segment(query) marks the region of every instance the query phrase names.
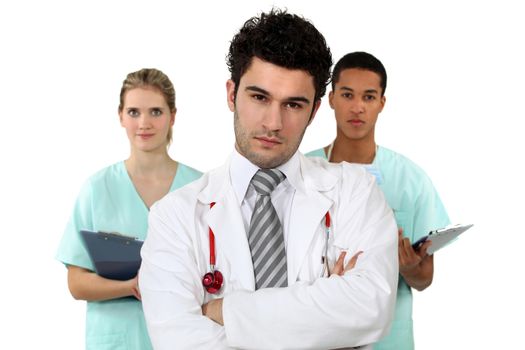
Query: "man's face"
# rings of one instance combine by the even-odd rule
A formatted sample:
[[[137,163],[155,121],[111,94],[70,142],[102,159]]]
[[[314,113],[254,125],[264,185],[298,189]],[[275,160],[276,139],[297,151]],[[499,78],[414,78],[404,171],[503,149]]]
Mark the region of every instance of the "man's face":
[[[313,78],[310,74],[301,70],[291,70],[269,63],[254,57],[249,68],[240,79],[236,97],[235,94],[235,84],[230,79],[227,83],[227,95],[229,108],[234,114],[234,127],[236,139],[236,149],[251,162],[261,168],[274,168],[288,161],[297,150],[307,127],[321,103],[314,101],[315,92]]]
[[[330,92],[329,97],[330,107],[334,109],[337,125],[338,135],[342,134],[349,139],[356,140],[373,141],[375,125],[379,114],[382,110],[386,101],[384,96],[381,96],[382,90],[380,83],[380,76],[376,73],[368,70],[351,68],[347,69],[341,71],[338,82],[335,85],[334,91]]]

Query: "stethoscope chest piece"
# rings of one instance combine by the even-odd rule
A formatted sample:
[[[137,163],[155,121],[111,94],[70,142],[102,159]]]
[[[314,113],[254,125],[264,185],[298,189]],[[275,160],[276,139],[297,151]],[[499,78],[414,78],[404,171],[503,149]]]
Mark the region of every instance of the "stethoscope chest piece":
[[[217,270],[214,270],[216,271],[206,273],[203,278],[202,283],[207,292],[211,294],[215,294],[221,289],[223,282],[223,276],[221,272]]]

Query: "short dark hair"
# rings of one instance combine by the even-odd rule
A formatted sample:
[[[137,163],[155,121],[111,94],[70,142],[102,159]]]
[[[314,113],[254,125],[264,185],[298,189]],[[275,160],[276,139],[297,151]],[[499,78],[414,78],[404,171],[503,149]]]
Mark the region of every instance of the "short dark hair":
[[[381,96],[383,96],[385,92],[387,84],[387,74],[384,65],[377,58],[370,54],[365,52],[352,52],[342,57],[336,64],[333,70],[332,77],[332,89],[334,90],[336,84],[339,80],[341,72],[344,70],[353,68],[367,70],[377,73],[380,78],[380,85],[382,89]]]
[[[241,77],[249,68],[254,57],[287,69],[297,69],[306,71],[314,78],[315,100],[320,100],[325,93],[330,77],[330,68],[332,64],[332,58],[330,50],[322,34],[307,20],[294,14],[290,14],[285,11],[273,8],[269,13],[263,13],[258,17],[253,17],[244,23],[243,27],[239,31],[232,39],[227,57],[227,64],[231,75],[231,79],[235,84],[235,95],[238,88]]]

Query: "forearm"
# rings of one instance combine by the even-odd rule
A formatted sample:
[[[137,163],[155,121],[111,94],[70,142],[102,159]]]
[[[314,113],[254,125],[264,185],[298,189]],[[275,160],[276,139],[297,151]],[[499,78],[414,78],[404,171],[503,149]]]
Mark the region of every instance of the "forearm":
[[[184,285],[191,285],[192,281],[166,270],[149,263],[147,256],[143,261],[139,274],[140,285],[143,303],[143,308],[148,328],[149,335],[155,349],[163,350],[184,349],[227,349],[224,328],[202,314],[201,306],[202,294],[203,286],[196,286],[189,291],[182,292],[182,289],[172,287],[180,282]]]
[[[287,288],[272,288],[259,290],[255,292],[237,291],[225,296],[222,309],[227,339],[229,346],[248,349],[280,347],[294,349],[327,348],[339,348],[357,346],[373,343],[384,336],[392,317],[397,287],[397,268],[394,255],[390,258],[372,257],[365,257],[366,251],[361,262],[366,264],[373,260],[383,269],[386,265],[388,272],[358,267],[343,276],[335,276],[319,279],[313,283],[299,282]]]
[[[414,268],[410,270],[400,270],[400,273],[405,280],[408,285],[416,290],[421,291],[425,289],[431,285],[433,278],[433,256],[427,256]]]
[[[142,261],[139,273],[139,284],[142,297],[142,304],[149,335],[155,350],[194,349],[227,349],[224,332],[224,328],[203,315],[201,307],[206,298],[202,278],[205,272],[200,266],[207,266],[205,259],[195,253],[195,243],[199,244],[199,236],[195,237],[194,230],[184,225],[189,220],[175,220],[169,216],[174,215],[181,215],[185,218],[190,215],[177,207],[165,206],[167,202],[159,201],[152,208],[150,213],[148,234],[141,251]],[[207,206],[202,209],[210,211]]]
[[[68,286],[73,297],[78,300],[95,301],[99,301],[125,297],[133,295],[134,280],[122,281],[107,279],[99,276],[95,273],[85,269],[75,266],[68,266]]]

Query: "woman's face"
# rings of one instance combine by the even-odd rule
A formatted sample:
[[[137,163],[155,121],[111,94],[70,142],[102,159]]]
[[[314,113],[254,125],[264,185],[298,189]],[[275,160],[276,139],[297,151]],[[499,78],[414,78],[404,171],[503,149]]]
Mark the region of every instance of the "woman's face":
[[[132,149],[148,152],[161,150],[166,151],[168,140],[168,133],[174,122],[175,112],[171,112],[162,93],[155,88],[147,87],[142,87],[129,90],[125,93],[123,107],[119,114],[121,124],[126,130]]]

